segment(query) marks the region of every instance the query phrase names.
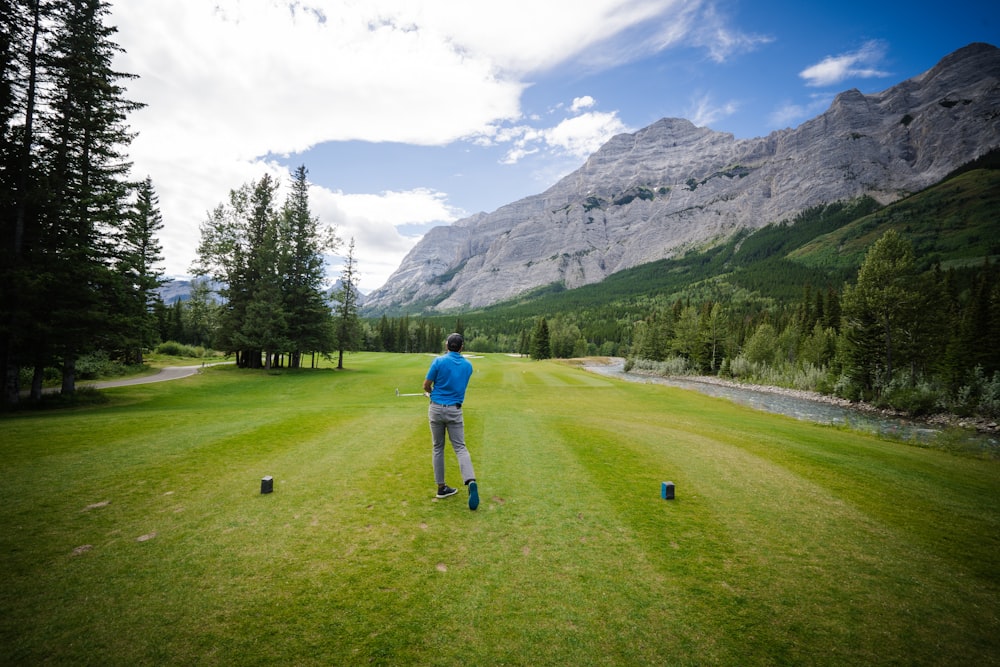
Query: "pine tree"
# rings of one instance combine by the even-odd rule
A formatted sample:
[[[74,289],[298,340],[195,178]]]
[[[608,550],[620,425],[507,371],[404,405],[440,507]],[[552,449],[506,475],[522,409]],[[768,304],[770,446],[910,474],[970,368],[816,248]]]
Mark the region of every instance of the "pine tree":
[[[249,216],[247,220],[248,262],[248,303],[236,337],[241,348],[249,351],[250,366],[255,368],[261,366],[261,354],[264,368],[270,368],[277,353],[288,349],[289,343],[287,336],[288,326],[281,288],[280,270],[282,249],[276,198],[279,183],[266,173],[254,186],[250,194]]]
[[[221,204],[209,213],[208,217],[200,226],[200,240],[197,252],[197,258],[191,268],[194,274],[218,285],[218,291],[224,305],[220,310],[215,343],[224,351],[237,353],[237,365],[244,367],[248,361],[234,340],[245,314],[249,299],[248,270],[248,254],[245,229],[250,185],[244,185],[238,189],[229,191],[228,204]]]
[[[824,328],[831,328],[839,332],[841,325],[841,302],[840,297],[836,290],[832,287],[827,290],[823,308],[824,317],[823,322]]]
[[[187,309],[187,322],[185,327],[187,339],[183,342],[206,347],[215,345],[214,338],[214,333],[217,328],[219,306],[214,302],[208,279],[196,279],[191,282],[191,293]]]
[[[385,314],[383,314],[376,328],[379,347],[378,351],[395,352],[395,326],[389,320]]]
[[[687,305],[681,310],[680,315],[674,324],[674,334],[671,346],[672,351],[688,360],[693,367],[699,368],[703,365],[704,345],[705,338],[701,325],[701,318],[697,308]]]
[[[38,344],[38,337],[33,335],[30,305],[36,302],[25,244],[26,228],[30,237],[37,234],[36,217],[28,202],[37,194],[38,166],[34,151],[39,54],[43,20],[50,11],[38,0],[23,2],[4,0],[0,5],[0,101],[0,242],[0,377],[3,383],[4,404],[13,405],[19,401],[19,371],[32,341]],[[41,377],[39,372],[37,391],[32,396],[40,397]]]
[[[852,361],[855,366],[855,373],[865,378],[866,387],[880,391],[892,382],[894,371],[901,360],[896,357],[905,349],[906,329],[915,320],[920,305],[913,290],[915,275],[913,246],[896,232],[891,229],[872,245],[860,268],[856,285],[845,291],[842,306],[849,339],[855,345]]]
[[[329,352],[333,346],[329,326],[330,312],[323,293],[324,269],[323,251],[334,251],[340,243],[330,229],[321,229],[318,218],[311,215],[308,196],[307,170],[304,165],[295,170],[290,194],[284,206],[283,217],[286,248],[283,252],[281,273],[290,350],[290,367],[299,367],[302,352]]]
[[[158,337],[153,309],[153,305],[158,298],[157,291],[166,281],[159,263],[163,261],[162,250],[157,234],[164,228],[158,200],[151,181],[149,177],[137,185],[135,202],[120,231],[117,247],[117,271],[122,290],[121,299],[115,310],[121,321],[121,336],[124,342],[126,362],[143,363],[143,349],[151,347]]]
[[[701,326],[704,342],[704,351],[703,358],[707,366],[706,370],[714,374],[719,370],[725,353],[724,339],[727,326],[721,303],[716,302],[709,302],[702,308]]]
[[[239,367],[256,368],[270,365],[274,356],[289,349],[288,331],[281,287],[280,259],[282,255],[280,220],[276,206],[277,181],[266,174],[261,178],[230,192],[228,205],[219,205],[202,225],[197,260],[192,268],[197,275],[210,278],[221,285],[220,292],[224,302],[219,324],[218,343],[227,351],[236,352]]]
[[[120,80],[133,77],[112,70],[112,59],[121,49],[111,40],[117,29],[104,24],[110,7],[100,0],[66,0],[55,5],[56,28],[42,62],[48,73],[49,85],[45,102],[49,114],[40,118],[42,162],[48,196],[42,216],[37,253],[31,258],[32,269],[45,276],[44,310],[34,313],[47,327],[52,352],[63,364],[62,393],[75,391],[75,363],[80,353],[106,346],[112,305],[104,298],[120,289],[113,271],[114,233],[126,216],[129,185],[126,179],[130,168],[124,152],[132,138],[125,125],[128,113],[143,106],[125,99]]]
[[[548,359],[551,358],[550,338],[548,325],[546,320],[543,316],[538,321],[532,336],[531,345],[531,358],[538,360]]]
[[[530,355],[531,348],[530,345],[531,339],[530,334],[527,329],[521,329],[517,352],[521,356],[526,356]]]
[[[344,266],[340,277],[341,285],[334,297],[335,303],[335,340],[338,353],[337,369],[343,369],[343,360],[344,352],[357,350],[360,339],[360,329],[358,312],[357,269],[354,253],[355,245],[353,237],[350,242]]]

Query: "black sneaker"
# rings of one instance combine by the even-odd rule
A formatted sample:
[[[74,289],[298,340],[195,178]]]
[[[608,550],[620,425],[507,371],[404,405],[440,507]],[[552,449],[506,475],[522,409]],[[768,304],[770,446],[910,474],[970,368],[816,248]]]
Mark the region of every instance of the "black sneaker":
[[[436,497],[439,498],[443,498],[448,497],[457,493],[457,489],[450,487],[446,485],[438,490]]]
[[[478,508],[479,504],[479,498],[478,489],[476,481],[471,481],[468,486],[469,486],[469,508],[474,511]]]

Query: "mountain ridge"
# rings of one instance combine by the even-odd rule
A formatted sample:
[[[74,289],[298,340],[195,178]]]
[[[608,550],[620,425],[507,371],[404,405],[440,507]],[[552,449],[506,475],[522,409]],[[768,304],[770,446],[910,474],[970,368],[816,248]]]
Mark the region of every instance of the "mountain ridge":
[[[787,220],[812,206],[870,196],[884,205],[938,181],[955,168],[1000,145],[1000,49],[977,42],[951,53],[928,71],[875,94],[865,95],[855,89],[839,93],[827,111],[793,129],[782,129],[760,138],[738,140],[731,134],[698,127],[686,119],[664,118],[634,133],[614,136],[577,169],[544,192],[427,232],[386,283],[370,295],[365,313],[421,308],[441,312],[486,306],[552,283],[571,288],[600,281],[618,271],[673,256],[685,249],[722,241],[739,230]]]

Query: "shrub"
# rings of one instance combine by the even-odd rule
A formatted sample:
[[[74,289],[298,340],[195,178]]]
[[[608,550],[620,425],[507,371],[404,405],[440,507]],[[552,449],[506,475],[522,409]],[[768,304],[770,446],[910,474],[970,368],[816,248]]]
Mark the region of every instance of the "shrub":
[[[205,349],[199,346],[197,347],[180,343],[175,341],[167,341],[158,345],[155,350],[157,353],[171,356],[201,358],[205,355]]]
[[[949,406],[950,411],[961,416],[968,416],[975,415],[989,419],[1000,418],[1000,372],[994,372],[993,377],[987,378],[981,366],[976,366],[969,379],[969,383],[959,388]]]
[[[662,361],[655,361],[647,359],[633,358],[627,360],[625,370],[638,370],[650,372],[658,375],[665,376],[692,374],[692,369],[687,359],[680,356],[674,356]]]
[[[996,371],[989,381],[984,381],[980,400],[976,411],[983,417],[996,419],[1000,417],[1000,371]]]
[[[826,368],[822,366],[806,363],[796,368],[792,380],[792,386],[797,389],[812,391],[822,391],[821,387],[827,386],[829,382],[828,378],[829,374]]]
[[[901,383],[893,382],[884,394],[884,400],[892,408],[904,411],[911,415],[920,416],[934,413],[941,400],[941,393],[932,388],[928,383],[922,381],[912,385],[908,380],[904,379]]]
[[[859,401],[863,399],[863,387],[848,374],[842,373],[836,380],[833,385],[833,395],[852,401]]]
[[[118,361],[114,361],[110,359],[108,353],[103,351],[97,351],[78,358],[76,364],[76,373],[77,379],[84,380],[91,380],[99,378],[114,377],[123,375],[126,370],[124,365]]]
[[[729,366],[729,373],[733,378],[749,380],[758,377],[760,365],[750,360],[746,355],[741,353],[732,360]]]

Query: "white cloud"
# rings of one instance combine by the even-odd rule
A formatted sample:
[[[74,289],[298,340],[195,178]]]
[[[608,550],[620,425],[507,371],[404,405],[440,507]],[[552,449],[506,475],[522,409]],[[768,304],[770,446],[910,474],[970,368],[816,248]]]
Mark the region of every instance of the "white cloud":
[[[126,82],[129,98],[149,105],[130,116],[130,128],[140,133],[129,149],[136,177],[152,177],[166,225],[161,235],[168,274],[186,274],[198,244],[198,226],[209,210],[225,200],[229,190],[269,172],[288,180],[286,172],[267,157],[295,154],[325,142],[356,140],[442,146],[463,138],[484,144],[511,143],[510,162],[544,151],[583,157],[625,127],[614,112],[598,113],[590,96],[577,97],[570,109],[578,115],[547,129],[528,128],[520,107],[522,94],[533,75],[571,61],[580,66],[610,66],[684,42],[705,46],[715,58],[754,41],[725,31],[709,0],[550,0],[511,0],[484,20],[482,5],[464,0],[334,0],[170,0],[111,0],[111,21],[118,29],[115,39],[125,49],[113,66],[140,78]],[[431,215],[444,222],[456,219],[443,193],[415,190],[408,193],[408,206],[396,209],[404,193],[329,196],[340,208],[329,210],[347,230],[357,231],[357,255],[361,267],[397,265],[414,240],[397,233],[393,225],[412,224]]]
[[[712,60],[719,63],[729,60],[733,55],[753,51],[760,45],[772,42],[773,38],[766,35],[747,34],[732,28],[727,18],[718,12],[713,4],[709,3],[691,26],[685,28],[691,32],[690,40],[693,44],[707,49]]]
[[[415,245],[420,238],[401,234],[400,227],[430,223],[448,224],[464,216],[466,212],[449,207],[445,194],[421,188],[402,192],[387,191],[376,194],[348,194],[314,185],[310,189],[310,202],[313,213],[322,220],[336,226],[338,235],[346,244],[351,238],[355,239],[357,249],[368,248],[363,258],[359,252],[357,269],[361,279],[360,286],[366,291],[379,287],[398,267],[400,259]]]
[[[542,152],[559,157],[570,156],[579,162],[585,159],[615,135],[632,130],[620,120],[617,112],[605,112],[589,111],[562,120],[551,128],[535,128],[523,125],[494,133],[494,140],[498,143],[508,142],[512,144],[502,160],[503,164],[514,164],[527,156]]]
[[[584,159],[598,149],[607,141],[614,136],[629,130],[618,117],[617,112],[589,112],[565,120],[543,133],[544,139],[548,145],[562,150],[576,157]]]
[[[690,119],[697,127],[709,127],[723,119],[733,115],[739,110],[739,104],[733,101],[717,104],[713,101],[710,95],[705,94],[700,96],[693,101],[686,113],[686,117]]]
[[[704,0],[589,0],[585,4],[575,0],[511,0],[495,8],[485,18],[483,4],[464,0],[441,0],[434,2],[414,2],[410,0],[394,0],[392,4],[400,19],[416,25],[430,25],[441,34],[448,35],[462,48],[473,54],[488,53],[501,71],[526,73],[549,69],[572,59],[608,65],[658,51],[683,36],[683,26],[690,26],[690,16],[709,3]],[[672,39],[664,37],[665,31],[673,35]]]
[[[578,97],[573,100],[570,108],[572,112],[577,112],[592,107],[596,105],[596,100],[587,94],[586,96]]]
[[[501,160],[501,164],[511,165],[515,164],[527,156],[536,154],[541,150],[537,148],[527,148],[525,142],[518,142],[517,146],[509,150]]]
[[[849,78],[869,78],[889,76],[889,72],[878,69],[878,65],[886,56],[886,45],[882,42],[875,39],[866,43],[856,51],[846,53],[836,56],[828,56],[818,63],[807,68],[800,72],[799,76],[805,80],[807,86],[817,87],[835,85]]]

